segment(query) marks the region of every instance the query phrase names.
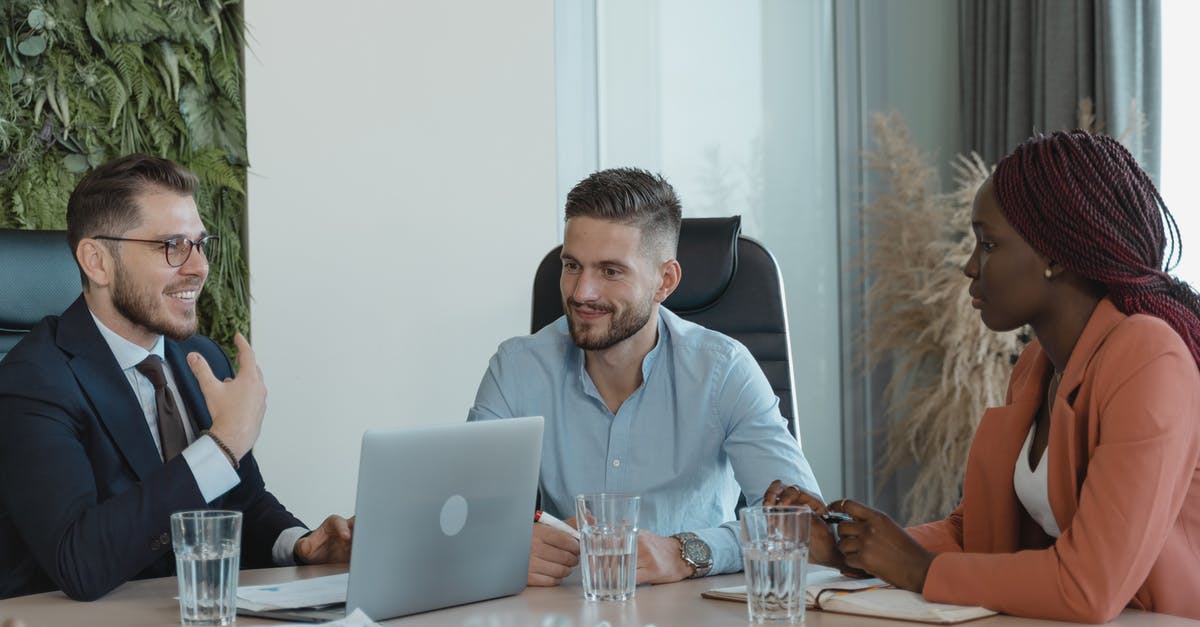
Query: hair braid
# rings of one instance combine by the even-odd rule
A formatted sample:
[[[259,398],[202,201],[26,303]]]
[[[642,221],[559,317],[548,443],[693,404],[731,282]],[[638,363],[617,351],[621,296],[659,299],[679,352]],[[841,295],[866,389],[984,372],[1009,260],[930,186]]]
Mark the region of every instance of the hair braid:
[[[1118,309],[1127,314],[1144,313],[1164,319],[1182,338],[1200,366],[1200,294],[1168,273],[1178,262],[1183,250],[1179,228],[1154,185],[1129,152],[1115,139],[1078,130],[1034,136],[997,164],[992,181],[1005,218],[1035,250],[1089,280],[1102,284]]]

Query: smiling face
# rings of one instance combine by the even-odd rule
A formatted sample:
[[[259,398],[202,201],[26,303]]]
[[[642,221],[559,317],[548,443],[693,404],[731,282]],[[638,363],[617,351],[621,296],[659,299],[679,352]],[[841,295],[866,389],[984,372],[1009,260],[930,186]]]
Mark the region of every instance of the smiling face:
[[[168,265],[162,245],[137,242],[113,242],[111,248],[113,259],[113,273],[108,286],[112,307],[120,317],[114,330],[132,341],[144,345],[161,334],[176,340],[186,339],[195,333],[197,325],[196,303],[209,271],[207,257],[197,248],[183,265],[177,268]],[[206,234],[193,197],[152,187],[136,195],[135,202],[139,208],[140,224],[119,236],[127,238],[158,240],[183,237],[196,241]]]
[[[650,322],[662,292],[662,278],[658,271],[658,265],[640,248],[642,233],[636,226],[615,223],[579,215],[567,221],[561,258],[563,265],[560,281],[560,289],[573,341],[581,348],[587,350],[603,350],[614,346],[636,334]]]
[[[1011,330],[1040,319],[1047,307],[1049,284],[1044,274],[1050,262],[1037,253],[1005,220],[989,177],[976,194],[972,211],[972,226],[976,240],[976,245],[963,270],[971,280],[969,292],[972,297],[972,305],[979,310],[983,321],[988,328],[998,331]]]

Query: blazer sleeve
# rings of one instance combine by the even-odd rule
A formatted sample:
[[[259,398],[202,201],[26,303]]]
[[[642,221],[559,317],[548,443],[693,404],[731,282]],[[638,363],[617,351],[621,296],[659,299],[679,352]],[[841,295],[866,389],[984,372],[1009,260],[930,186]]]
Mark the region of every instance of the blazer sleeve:
[[[242,568],[262,568],[275,566],[272,553],[273,547],[281,532],[290,528],[306,526],[284,507],[273,494],[266,489],[265,482],[252,450],[240,462],[238,472],[240,483],[215,502],[214,506],[243,512],[241,563]],[[226,354],[212,339],[202,336],[194,336],[185,348],[199,351],[206,359],[218,379],[234,376],[232,367]],[[185,372],[184,376],[193,377],[192,372]]]
[[[1005,613],[1069,621],[1101,623],[1112,619],[1132,600],[1164,548],[1165,539],[1180,514],[1195,469],[1200,459],[1200,404],[1196,364],[1177,337],[1171,346],[1142,337],[1107,355],[1107,362],[1097,366],[1095,388],[1100,396],[1093,402],[1098,422],[1098,440],[1088,462],[1075,514],[1055,543],[1047,549],[993,554],[943,553],[934,558],[922,593],[931,601],[985,606]]]
[[[272,493],[267,490],[253,453],[248,453],[240,462],[239,475],[242,482],[220,500],[221,507],[243,512],[243,529],[241,559],[241,568],[263,568],[275,566],[272,554],[273,547],[281,532],[289,528],[306,526],[284,507]]]
[[[0,395],[0,415],[4,416],[4,436],[0,438],[0,504],[40,567],[71,599],[95,600],[136,575],[171,550],[169,516],[176,511],[207,507],[182,455],[159,467],[142,483],[133,483],[119,494],[100,502],[92,465],[83,442],[84,430],[77,419],[87,408],[71,406],[82,401],[77,392],[34,381],[30,388],[33,393]]]
[[[946,519],[928,523],[905,529],[909,534],[928,551],[936,553],[959,552],[963,551],[963,536],[962,527],[963,507],[961,503]]]

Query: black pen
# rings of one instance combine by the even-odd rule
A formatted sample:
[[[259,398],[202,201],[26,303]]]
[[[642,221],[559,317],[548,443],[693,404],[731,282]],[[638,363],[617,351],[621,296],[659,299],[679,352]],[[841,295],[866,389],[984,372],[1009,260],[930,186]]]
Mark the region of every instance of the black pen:
[[[826,524],[836,524],[844,522],[849,522],[855,520],[850,515],[840,512],[834,512],[830,511],[820,515],[820,517]]]

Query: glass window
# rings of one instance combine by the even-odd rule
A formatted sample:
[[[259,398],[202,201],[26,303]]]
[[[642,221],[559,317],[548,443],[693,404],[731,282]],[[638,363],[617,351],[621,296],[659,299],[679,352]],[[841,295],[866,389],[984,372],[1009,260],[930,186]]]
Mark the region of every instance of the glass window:
[[[1172,273],[1196,287],[1200,285],[1200,203],[1200,189],[1195,182],[1196,149],[1200,144],[1200,116],[1194,109],[1200,101],[1200,85],[1195,78],[1195,63],[1200,57],[1200,40],[1195,36],[1194,27],[1200,20],[1200,4],[1192,0],[1164,0],[1162,7],[1162,158],[1160,192],[1180,227],[1184,244],[1182,262]]]
[[[804,449],[826,494],[842,493],[841,367],[835,98],[832,9],[830,3],[777,0],[597,0],[593,5],[567,0],[555,5],[560,32],[577,34],[558,38],[560,201],[572,183],[588,173],[578,147],[595,156],[592,169],[633,165],[662,173],[680,193],[685,217],[743,215],[743,233],[764,243],[777,258],[785,280],[795,375],[798,421]],[[595,83],[575,75],[594,54]],[[580,31],[578,24],[589,15],[594,19],[594,41]],[[579,121],[591,114],[591,125]]]

